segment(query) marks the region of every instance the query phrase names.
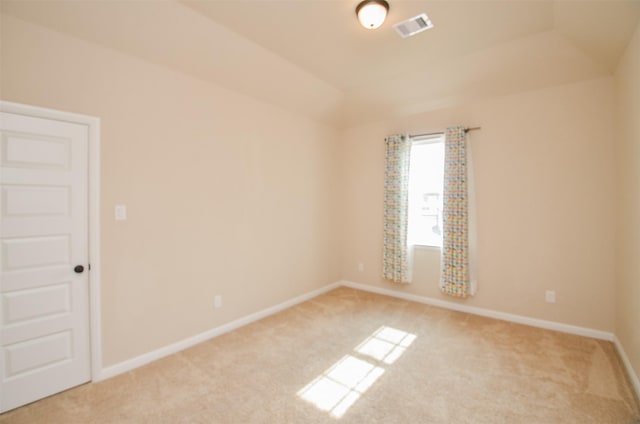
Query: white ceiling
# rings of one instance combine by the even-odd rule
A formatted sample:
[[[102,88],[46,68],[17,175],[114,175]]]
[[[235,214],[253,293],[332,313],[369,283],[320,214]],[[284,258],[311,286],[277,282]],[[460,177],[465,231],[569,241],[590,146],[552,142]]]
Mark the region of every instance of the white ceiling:
[[[612,74],[640,18],[640,0],[598,0],[594,1],[516,0],[487,1],[483,0],[388,0],[391,6],[387,21],[379,30],[366,30],[359,25],[355,16],[356,0],[163,0],[143,1],[97,0],[84,2],[63,0],[29,1],[1,0],[2,12],[184,72],[330,124],[342,127],[409,113],[415,113],[479,99],[587,79]],[[392,24],[426,12],[436,27],[407,39],[401,39],[392,28]]]

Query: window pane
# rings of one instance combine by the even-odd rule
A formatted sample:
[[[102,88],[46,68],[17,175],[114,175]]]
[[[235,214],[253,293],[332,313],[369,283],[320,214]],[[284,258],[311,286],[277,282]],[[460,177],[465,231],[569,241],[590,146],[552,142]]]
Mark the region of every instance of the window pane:
[[[410,168],[409,191],[409,243],[413,244],[433,246],[442,246],[442,199],[444,164],[444,144],[441,136],[436,141],[427,143],[414,143],[412,146]]]

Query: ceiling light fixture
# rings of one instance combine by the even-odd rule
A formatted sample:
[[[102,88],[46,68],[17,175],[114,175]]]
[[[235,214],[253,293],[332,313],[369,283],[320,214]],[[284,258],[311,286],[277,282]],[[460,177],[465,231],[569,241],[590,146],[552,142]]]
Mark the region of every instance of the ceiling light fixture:
[[[356,12],[358,19],[362,26],[368,29],[375,29],[381,26],[385,19],[389,8],[388,2],[384,0],[365,0],[360,2],[356,8]]]

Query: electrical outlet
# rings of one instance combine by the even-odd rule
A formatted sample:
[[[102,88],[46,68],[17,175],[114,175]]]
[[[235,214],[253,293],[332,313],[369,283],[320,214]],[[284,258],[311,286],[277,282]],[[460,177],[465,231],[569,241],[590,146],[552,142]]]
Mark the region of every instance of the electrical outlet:
[[[551,290],[547,290],[545,293],[545,299],[547,303],[555,303],[556,301],[556,295],[555,291]]]
[[[363,262],[358,262],[358,264],[357,268],[359,272],[364,272],[364,266]]]
[[[216,295],[214,298],[214,308],[221,308],[222,306],[222,296],[220,295]]]

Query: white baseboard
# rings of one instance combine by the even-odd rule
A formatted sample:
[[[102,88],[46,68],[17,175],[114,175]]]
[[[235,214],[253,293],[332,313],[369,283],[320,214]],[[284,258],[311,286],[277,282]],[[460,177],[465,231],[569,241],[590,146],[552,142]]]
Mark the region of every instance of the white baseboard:
[[[92,379],[94,382],[101,381],[132,370],[195,345],[239,328],[311,299],[336,288],[340,286],[340,281],[296,297],[284,302],[214,328],[183,340],[114,365],[102,369],[97,378]]]
[[[636,394],[637,398],[640,399],[640,379],[636,373],[622,345],[617,336],[614,336],[614,344],[622,360],[632,384]]]
[[[421,303],[476,315],[488,317],[511,322],[572,334],[610,341],[614,341],[614,334],[612,333],[593,329],[565,324],[518,315],[501,312],[488,309],[464,305],[457,303],[411,294],[343,280],[340,285],[360,290],[366,291]]]
[[[352,288],[453,310],[551,330],[614,342],[625,364],[636,390],[640,393],[639,389],[640,385],[622,348],[613,333],[517,315],[481,308],[464,305],[456,303],[382,288],[343,280],[326,286],[241,318],[172,344],[105,368],[92,380],[97,382],[129,371],[236,329],[311,299],[341,286]]]

